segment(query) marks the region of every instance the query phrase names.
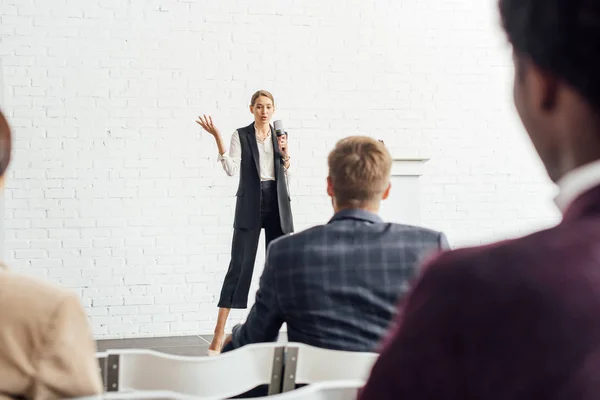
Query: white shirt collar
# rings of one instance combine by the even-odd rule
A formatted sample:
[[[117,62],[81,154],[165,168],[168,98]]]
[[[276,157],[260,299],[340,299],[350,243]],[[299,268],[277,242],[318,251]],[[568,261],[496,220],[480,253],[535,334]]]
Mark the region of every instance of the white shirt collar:
[[[600,160],[596,160],[573,170],[564,175],[557,183],[559,190],[559,192],[554,201],[563,214],[574,200],[589,190],[600,185]]]

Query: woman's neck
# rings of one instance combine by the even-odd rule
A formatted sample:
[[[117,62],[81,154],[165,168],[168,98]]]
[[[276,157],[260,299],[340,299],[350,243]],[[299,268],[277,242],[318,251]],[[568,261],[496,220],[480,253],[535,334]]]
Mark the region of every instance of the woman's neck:
[[[266,136],[270,131],[270,127],[269,123],[255,122],[255,124],[254,125],[257,132]]]

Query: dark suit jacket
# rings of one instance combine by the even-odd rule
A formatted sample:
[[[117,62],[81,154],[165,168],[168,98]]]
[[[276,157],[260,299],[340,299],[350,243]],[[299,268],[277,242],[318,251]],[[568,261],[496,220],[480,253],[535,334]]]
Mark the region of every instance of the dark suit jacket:
[[[429,266],[405,304],[397,325],[382,352],[360,399],[463,400],[473,399],[550,400],[600,399],[600,186],[579,197],[567,211],[559,226],[522,238],[483,247],[459,250],[443,254]]]
[[[319,226],[272,241],[267,253],[266,263],[255,302],[244,325],[235,327],[233,331],[232,344],[226,350],[252,343],[274,341],[283,323],[287,323],[289,341],[300,342],[319,347],[353,351],[374,351],[388,327],[396,310],[397,300],[406,293],[422,258],[447,246],[445,235],[427,229],[383,222],[378,216],[366,210],[343,210],[336,214],[327,225]]]
[[[241,154],[239,186],[236,195],[236,204],[234,224],[234,229],[260,229],[260,216],[261,194],[259,154],[254,123],[248,126],[237,130],[240,138]],[[291,209],[289,192],[286,181],[281,154],[274,130],[271,126],[271,136],[273,141],[275,174],[277,185],[277,193],[281,227],[284,234],[293,232],[293,221]]]

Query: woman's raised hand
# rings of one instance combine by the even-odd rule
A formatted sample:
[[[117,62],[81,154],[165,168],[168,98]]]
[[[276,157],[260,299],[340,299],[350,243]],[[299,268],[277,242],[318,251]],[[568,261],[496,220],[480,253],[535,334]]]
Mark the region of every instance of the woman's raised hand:
[[[216,137],[220,135],[219,131],[215,126],[210,115],[209,116],[205,115],[203,115],[198,117],[197,123],[206,131],[213,136]]]

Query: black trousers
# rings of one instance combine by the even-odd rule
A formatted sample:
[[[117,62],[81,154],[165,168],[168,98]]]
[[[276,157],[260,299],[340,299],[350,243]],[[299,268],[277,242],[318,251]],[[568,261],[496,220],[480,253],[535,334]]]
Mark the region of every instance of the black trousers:
[[[248,297],[257,252],[261,229],[265,228],[266,243],[266,249],[271,241],[283,235],[280,220],[277,197],[276,181],[261,182],[261,205],[260,216],[261,226],[254,230],[234,229],[231,254],[231,260],[223,284],[218,305],[219,308],[246,309]]]

